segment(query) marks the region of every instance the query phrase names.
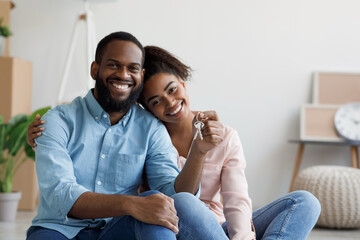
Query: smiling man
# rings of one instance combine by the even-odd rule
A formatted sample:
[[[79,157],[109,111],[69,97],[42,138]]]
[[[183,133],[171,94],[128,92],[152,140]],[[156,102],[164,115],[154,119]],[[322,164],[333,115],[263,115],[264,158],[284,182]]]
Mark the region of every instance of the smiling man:
[[[96,82],[95,88],[89,91],[84,98],[79,97],[69,104],[57,106],[43,117],[45,130],[40,138],[36,138],[36,166],[40,191],[38,213],[27,233],[27,240],[54,239],[145,239],[149,240],[194,239],[218,240],[227,238],[211,212],[194,195],[199,189],[199,177],[188,174],[180,174],[177,165],[177,156],[165,127],[149,113],[135,104],[142,89],[144,71],[143,66],[145,57],[143,47],[135,37],[126,32],[115,32],[102,39],[97,46],[95,61],[91,67],[91,75]],[[143,173],[146,173],[147,182],[152,190],[138,195],[137,190],[143,180]]]

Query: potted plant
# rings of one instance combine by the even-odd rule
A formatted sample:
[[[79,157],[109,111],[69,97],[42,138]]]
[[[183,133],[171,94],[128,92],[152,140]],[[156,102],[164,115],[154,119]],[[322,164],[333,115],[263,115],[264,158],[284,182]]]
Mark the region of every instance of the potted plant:
[[[0,18],[0,56],[3,56],[5,51],[6,39],[8,37],[12,35],[12,33],[8,25],[4,25],[2,24],[3,20],[3,18]]]
[[[35,160],[35,154],[31,147],[27,143],[26,137],[29,124],[34,120],[37,114],[44,115],[51,107],[46,107],[37,110],[30,115],[23,114],[19,114],[11,118],[8,123],[4,123],[3,116],[0,115],[0,221],[12,221],[15,219],[18,203],[21,196],[21,192],[12,192],[13,177],[22,164],[29,159]]]

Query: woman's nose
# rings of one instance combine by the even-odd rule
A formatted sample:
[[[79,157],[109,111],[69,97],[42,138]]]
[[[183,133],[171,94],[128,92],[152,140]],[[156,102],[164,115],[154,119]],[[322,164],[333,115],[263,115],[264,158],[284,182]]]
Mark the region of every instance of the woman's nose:
[[[173,107],[175,104],[175,99],[171,97],[165,97],[165,101],[166,101],[168,106],[171,107]]]

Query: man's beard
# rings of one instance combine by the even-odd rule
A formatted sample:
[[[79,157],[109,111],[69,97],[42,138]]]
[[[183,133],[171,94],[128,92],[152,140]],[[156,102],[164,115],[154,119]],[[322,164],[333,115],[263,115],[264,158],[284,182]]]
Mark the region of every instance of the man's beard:
[[[99,104],[101,105],[106,112],[120,112],[124,113],[128,112],[131,107],[135,104],[136,104],[137,100],[141,93],[143,86],[143,81],[141,81],[141,83],[137,88],[133,88],[133,89],[130,94],[126,99],[122,100],[117,100],[113,98],[112,97],[108,88],[105,84],[102,78],[100,78],[98,74],[97,76],[95,86],[97,91],[97,95]]]

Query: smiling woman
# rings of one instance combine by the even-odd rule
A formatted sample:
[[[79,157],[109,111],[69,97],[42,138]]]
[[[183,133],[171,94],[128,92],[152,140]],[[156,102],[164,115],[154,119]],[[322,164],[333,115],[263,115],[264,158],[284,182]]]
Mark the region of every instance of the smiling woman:
[[[146,60],[144,66],[146,70],[144,78],[144,88],[139,100],[142,105],[164,123],[170,135],[172,142],[179,154],[178,165],[180,169],[189,167],[189,159],[194,158],[194,148],[198,148],[206,153],[204,160],[204,164],[202,170],[200,198],[215,215],[230,239],[255,239],[255,234],[252,229],[251,222],[253,221],[258,239],[273,239],[281,235],[282,239],[306,239],[317,220],[320,212],[320,205],[316,198],[308,192],[300,191],[291,193],[253,212],[251,201],[247,190],[248,186],[245,174],[245,168],[246,164],[240,140],[235,130],[222,124],[219,120],[215,112],[201,112],[213,117],[202,117],[205,127],[201,130],[204,140],[193,140],[194,129],[193,128],[194,118],[198,111],[190,111],[190,100],[187,94],[185,82],[191,76],[191,68],[185,65],[169,52],[156,46],[145,46]],[[301,218],[303,224],[298,224]],[[283,224],[286,220],[288,224]]]

